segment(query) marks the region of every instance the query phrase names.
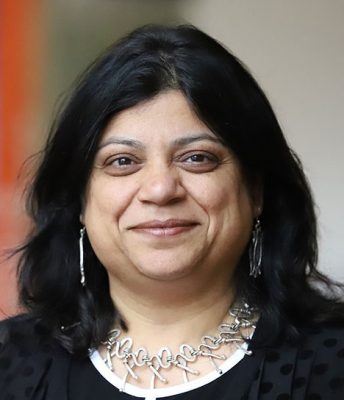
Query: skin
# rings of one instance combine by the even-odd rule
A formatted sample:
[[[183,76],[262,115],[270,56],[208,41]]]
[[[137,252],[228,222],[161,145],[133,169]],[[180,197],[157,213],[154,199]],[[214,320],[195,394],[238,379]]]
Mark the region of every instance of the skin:
[[[232,153],[196,115],[181,92],[173,90],[159,94],[153,99],[123,111],[112,119],[102,136],[85,196],[85,205],[82,216],[90,242],[96,254],[108,272],[112,299],[128,324],[130,334],[135,343],[144,344],[152,353],[167,344],[174,350],[183,342],[198,344],[202,334],[213,332],[224,317],[235,295],[232,279],[236,266],[250,238],[254,217],[258,214],[259,205],[247,186],[238,161]]]

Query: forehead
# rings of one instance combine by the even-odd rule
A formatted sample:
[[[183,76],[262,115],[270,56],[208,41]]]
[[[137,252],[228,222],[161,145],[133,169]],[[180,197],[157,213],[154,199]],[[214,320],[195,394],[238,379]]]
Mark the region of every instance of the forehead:
[[[211,136],[216,140],[216,135],[208,128],[204,122],[200,120],[189,104],[186,98],[180,91],[175,90],[171,90],[159,94],[152,99],[138,104],[115,115],[106,128],[102,137],[100,146],[110,138],[117,137],[131,137],[140,140],[157,140],[160,138],[175,140],[178,136],[190,136],[201,133]]]

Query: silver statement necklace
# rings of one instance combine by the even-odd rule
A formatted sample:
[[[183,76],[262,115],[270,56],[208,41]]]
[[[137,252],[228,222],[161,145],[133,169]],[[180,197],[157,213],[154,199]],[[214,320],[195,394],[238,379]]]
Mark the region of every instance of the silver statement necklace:
[[[163,370],[173,367],[179,368],[183,375],[184,384],[189,381],[188,374],[199,375],[200,371],[192,368],[189,364],[191,364],[201,357],[206,357],[212,365],[215,370],[221,375],[223,371],[217,365],[216,360],[227,360],[226,354],[214,354],[213,351],[217,350],[226,344],[232,343],[244,351],[247,355],[251,355],[253,351],[248,351],[241,347],[243,343],[248,342],[249,338],[241,331],[246,328],[251,328],[255,329],[257,320],[257,309],[245,303],[241,305],[235,306],[228,311],[228,315],[232,317],[233,321],[220,324],[218,328],[218,333],[216,336],[206,335],[201,338],[200,344],[196,347],[184,343],[180,345],[178,354],[173,354],[167,346],[161,347],[157,354],[150,355],[144,347],[140,347],[134,351],[132,338],[126,337],[120,339],[121,333],[121,329],[114,329],[110,331],[107,340],[103,343],[106,347],[106,354],[104,361],[110,370],[114,372],[113,360],[117,358],[125,365],[126,372],[123,378],[122,387],[122,392],[130,375],[135,380],[139,379],[138,371],[144,367],[148,367],[152,371],[151,388],[155,388],[155,381],[157,379],[164,383],[168,383],[167,379],[163,376]]]

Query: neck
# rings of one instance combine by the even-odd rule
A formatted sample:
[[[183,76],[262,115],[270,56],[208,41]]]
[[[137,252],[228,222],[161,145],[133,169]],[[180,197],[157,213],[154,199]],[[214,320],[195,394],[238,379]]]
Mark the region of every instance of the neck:
[[[154,290],[149,291],[133,290],[124,286],[112,281],[111,286],[112,297],[128,328],[125,334],[131,337],[136,345],[144,345],[149,352],[156,352],[162,347],[167,346],[172,350],[177,350],[182,343],[197,344],[202,336],[216,333],[218,325],[226,319],[227,313],[233,301],[234,295],[228,284],[208,284],[203,286],[194,284],[193,286],[188,285],[184,286],[179,283],[177,289],[170,281],[154,285]]]
[[[109,368],[122,378],[123,384],[123,391],[126,381],[142,387],[163,387],[167,384],[173,386],[189,380],[193,380],[214,370],[221,374],[221,363],[233,353],[243,341],[247,337],[253,333],[255,320],[254,314],[248,314],[243,310],[233,310],[235,315],[228,316],[228,311],[233,302],[234,294],[229,287],[221,284],[215,286],[210,284],[201,290],[193,290],[196,286],[188,286],[188,292],[183,291],[183,285],[178,284],[178,290],[174,289],[174,297],[175,301],[171,301],[170,283],[165,283],[165,290],[161,291],[161,285],[155,285],[155,291],[144,296],[144,292],[128,290],[124,285],[116,285],[112,282],[111,287],[115,294],[113,298],[128,327],[128,331],[122,334],[116,330],[100,350],[104,360]],[[236,329],[229,325],[218,326],[223,322],[233,323],[235,318]],[[160,293],[160,302],[157,296]]]

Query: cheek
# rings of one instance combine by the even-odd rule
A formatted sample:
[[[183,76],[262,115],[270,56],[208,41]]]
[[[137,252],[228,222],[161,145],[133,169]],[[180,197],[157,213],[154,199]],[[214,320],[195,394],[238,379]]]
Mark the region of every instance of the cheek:
[[[228,214],[233,216],[239,213],[247,211],[251,209],[251,201],[247,190],[244,184],[235,176],[228,175],[227,177],[220,179],[214,179],[210,177],[204,181],[195,183],[189,191],[194,199],[206,212],[214,217],[222,218]]]
[[[212,241],[217,241],[216,248],[223,245],[227,246],[229,241],[241,248],[246,242],[250,235],[253,218],[253,210],[251,198],[247,189],[243,181],[238,178],[235,174],[232,175],[228,174],[225,179],[213,180],[209,180],[204,186],[198,185],[199,190],[194,192],[195,194],[194,198],[205,212],[208,219],[208,238]]]
[[[108,177],[98,177],[92,179],[89,184],[86,194],[85,205],[83,216],[84,223],[86,227],[89,240],[96,255],[100,261],[105,267],[113,264],[113,259],[120,259],[122,256],[122,247],[120,227],[120,219],[131,202],[133,190],[129,190],[131,185],[119,185],[112,179]]]
[[[119,184],[114,178],[108,177],[95,177],[91,179],[87,192],[86,197],[84,216],[85,214],[85,222],[87,222],[98,225],[100,221],[109,222],[111,225],[118,220],[131,202],[134,192],[131,184]]]

